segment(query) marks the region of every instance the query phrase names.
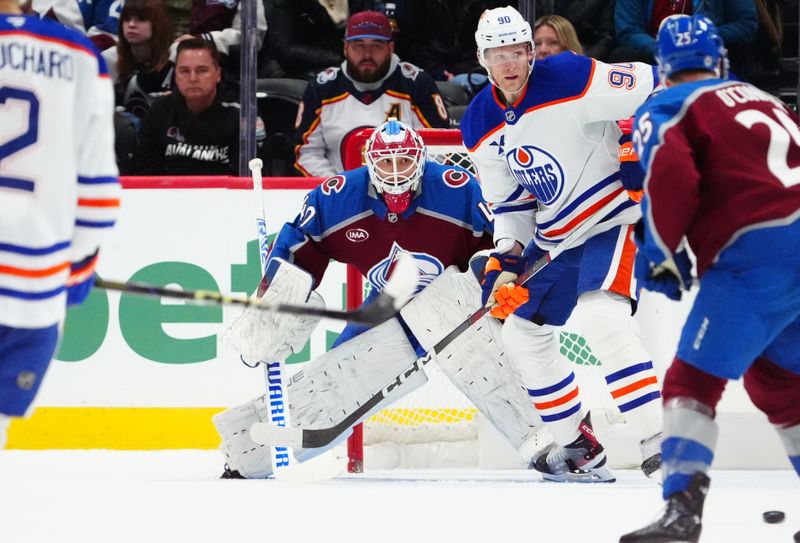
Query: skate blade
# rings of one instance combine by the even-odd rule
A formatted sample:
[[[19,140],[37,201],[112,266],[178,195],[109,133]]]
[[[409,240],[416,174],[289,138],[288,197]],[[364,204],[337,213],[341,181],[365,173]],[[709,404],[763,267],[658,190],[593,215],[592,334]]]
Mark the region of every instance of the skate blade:
[[[587,471],[567,472],[560,474],[540,473],[545,481],[554,482],[592,483],[612,483],[616,481],[616,476],[606,467],[604,466]]]
[[[329,452],[303,462],[296,461],[289,466],[280,468],[275,471],[271,477],[278,481],[289,483],[307,483],[322,482],[335,478],[340,475],[346,470],[347,464],[347,458],[339,458]]]

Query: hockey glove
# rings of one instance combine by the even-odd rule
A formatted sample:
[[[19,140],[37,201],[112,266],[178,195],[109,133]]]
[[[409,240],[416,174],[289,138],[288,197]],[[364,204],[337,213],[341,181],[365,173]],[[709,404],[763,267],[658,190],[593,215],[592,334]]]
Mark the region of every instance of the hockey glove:
[[[648,257],[643,249],[644,243],[642,221],[640,221],[635,230],[635,238],[637,245],[634,274],[640,286],[648,290],[661,293],[673,300],[680,301],[682,290],[689,290],[692,280],[692,263],[685,248],[675,253],[672,258],[659,263],[654,262]]]
[[[498,318],[504,319],[518,307],[528,300],[528,289],[522,286],[514,285],[513,281],[524,271],[527,259],[520,256],[497,253],[491,253],[484,270],[484,277],[482,283],[482,304],[487,307],[491,307],[490,314]]]
[[[88,296],[95,281],[95,269],[98,257],[98,251],[95,252],[82,260],[71,264],[70,273],[66,283],[67,295],[67,306],[80,305]]]
[[[638,202],[641,200],[641,194],[645,173],[639,160],[638,155],[632,143],[632,118],[617,122],[623,134],[619,140],[618,156],[620,163],[620,180],[632,199]]]

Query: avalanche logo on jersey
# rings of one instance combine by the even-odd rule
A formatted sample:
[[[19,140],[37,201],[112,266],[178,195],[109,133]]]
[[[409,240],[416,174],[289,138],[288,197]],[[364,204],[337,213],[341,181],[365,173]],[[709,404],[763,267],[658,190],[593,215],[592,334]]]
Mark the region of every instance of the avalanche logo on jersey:
[[[439,275],[444,271],[444,266],[438,259],[426,253],[405,251],[397,242],[394,242],[388,256],[380,261],[368,271],[367,278],[374,288],[382,290],[385,286],[391,271],[397,258],[403,253],[407,254],[413,257],[419,273],[419,280],[414,294],[418,293],[435,279]]]
[[[563,169],[554,157],[542,149],[529,145],[509,149],[505,155],[509,170],[518,183],[535,196],[543,205],[549,205],[556,201],[561,194],[565,183]]]

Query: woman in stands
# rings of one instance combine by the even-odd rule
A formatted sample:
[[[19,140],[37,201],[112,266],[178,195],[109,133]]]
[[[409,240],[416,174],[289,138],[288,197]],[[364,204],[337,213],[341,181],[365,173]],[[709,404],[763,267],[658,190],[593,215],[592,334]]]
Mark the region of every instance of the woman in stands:
[[[540,60],[549,56],[568,51],[583,55],[584,53],[575,29],[571,22],[565,18],[558,15],[547,15],[537,19],[534,25],[534,39],[536,60]]]
[[[115,85],[116,104],[131,116],[135,124],[146,114],[153,99],[170,91],[173,86],[174,63],[169,59],[169,47],[173,38],[172,26],[167,15],[167,10],[164,0],[126,0],[120,17],[119,30],[119,41],[115,50],[116,58],[107,58],[111,71],[116,74]]]

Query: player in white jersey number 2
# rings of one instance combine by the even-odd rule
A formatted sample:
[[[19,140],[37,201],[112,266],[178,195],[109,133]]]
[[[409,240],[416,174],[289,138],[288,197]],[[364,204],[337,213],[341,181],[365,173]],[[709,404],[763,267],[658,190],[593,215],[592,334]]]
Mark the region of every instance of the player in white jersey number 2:
[[[636,305],[636,285],[632,274],[635,251],[631,228],[641,215],[638,205],[628,198],[620,178],[617,150],[620,131],[614,121],[629,117],[652,91],[656,80],[652,67],[642,64],[609,65],[567,51],[534,63],[534,49],[530,25],[510,6],[485,11],[475,32],[480,61],[487,70],[492,84],[479,93],[468,107],[461,124],[464,141],[481,179],[484,196],[495,212],[495,251],[489,258],[483,283],[484,302],[493,305],[492,314],[505,319],[502,334],[507,353],[521,372],[532,401],[557,442],[539,456],[533,465],[548,480],[591,482],[615,480],[606,463],[606,454],[581,403],[578,385],[569,361],[560,356],[556,326],[563,325],[573,312],[594,354],[600,359],[610,393],[641,445],[644,473],[650,475],[660,467],[660,392],[654,368],[632,315]],[[525,268],[587,221],[596,223],[585,236],[522,286],[509,285]]]
[[[119,206],[119,188],[113,143],[113,90],[105,63],[91,42],[80,33],[48,19],[22,15],[17,0],[0,0],[0,448],[5,442],[5,430],[12,417],[26,416],[56,349],[66,306],[82,303],[92,287],[100,242],[114,224]]]

